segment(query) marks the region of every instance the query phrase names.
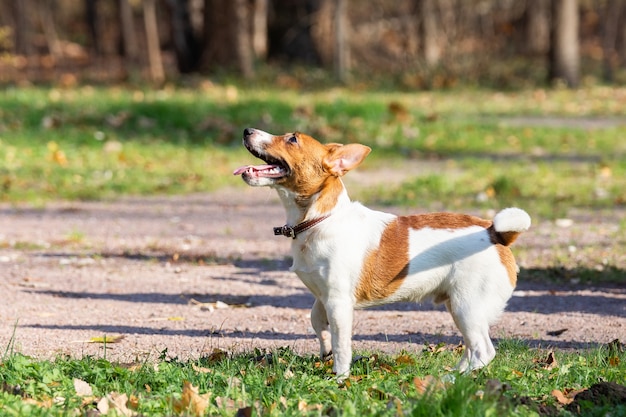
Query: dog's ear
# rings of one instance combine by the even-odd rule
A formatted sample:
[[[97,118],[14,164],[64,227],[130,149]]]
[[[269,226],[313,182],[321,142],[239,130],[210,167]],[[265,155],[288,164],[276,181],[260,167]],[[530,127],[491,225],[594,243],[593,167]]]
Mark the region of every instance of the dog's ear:
[[[323,161],[325,168],[335,176],[341,176],[343,175],[360,164],[371,151],[371,148],[360,144],[350,144],[346,145],[334,144],[329,144],[327,147],[329,151]]]

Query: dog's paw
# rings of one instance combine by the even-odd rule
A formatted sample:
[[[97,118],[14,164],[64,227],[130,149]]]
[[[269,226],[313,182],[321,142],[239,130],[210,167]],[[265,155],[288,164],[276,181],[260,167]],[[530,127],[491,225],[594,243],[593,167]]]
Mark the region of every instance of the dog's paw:
[[[338,385],[341,386],[345,385],[350,375],[349,372],[338,375],[336,375],[335,378]]]

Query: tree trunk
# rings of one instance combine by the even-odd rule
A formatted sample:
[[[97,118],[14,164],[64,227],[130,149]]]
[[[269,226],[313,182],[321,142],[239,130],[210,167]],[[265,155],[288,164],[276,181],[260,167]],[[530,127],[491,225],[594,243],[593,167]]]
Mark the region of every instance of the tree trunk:
[[[205,47],[202,59],[202,68],[207,70],[222,67],[236,70],[246,78],[254,77],[252,43],[250,29],[251,29],[250,14],[248,8],[247,0],[205,0]]]
[[[13,1],[15,25],[15,54],[27,56],[31,55],[33,48],[31,41],[31,33],[32,27],[30,14],[32,13],[31,0]]]
[[[189,0],[168,0],[171,18],[171,33],[174,49],[176,55],[178,68],[181,73],[188,73],[196,70],[201,54],[201,48],[194,31],[191,19]]]
[[[119,0],[119,7],[121,27],[125,61],[126,69],[132,69],[139,61],[139,49],[135,29],[132,8],[128,0]]]
[[[349,52],[347,20],[347,14],[346,10],[347,4],[347,0],[337,0],[334,21],[335,36],[334,63],[335,74],[338,80],[342,82],[346,82],[348,77],[349,65]]]
[[[260,60],[266,60],[268,49],[268,6],[269,8],[268,0],[254,0],[254,6],[252,22],[252,43],[255,57]]]
[[[100,40],[100,26],[98,17],[97,4],[97,0],[85,0],[85,17],[93,49],[96,55],[100,55],[102,51]]]
[[[579,83],[579,68],[580,62],[578,29],[579,25],[578,4],[577,0],[552,0],[552,12],[551,41],[549,57],[549,75],[550,81],[562,80],[571,88],[577,87]]]
[[[544,55],[549,52],[550,36],[550,0],[527,0],[526,9],[526,31],[525,35],[526,41],[526,52],[531,55]]]
[[[146,33],[146,38],[148,50],[150,73],[152,80],[157,83],[162,83],[165,78],[161,55],[156,12],[155,4],[155,0],[143,0],[143,8]]]
[[[618,58],[622,66],[626,66],[626,8],[624,8],[621,18],[621,24],[619,25],[621,28],[621,47],[618,47]]]
[[[619,22],[623,7],[622,0],[609,0],[607,4],[604,17],[602,38],[603,56],[603,76],[606,82],[614,82],[614,72],[619,60],[617,49],[617,41],[619,34]]]
[[[320,0],[318,7],[311,17],[311,23],[310,32],[312,41],[317,55],[323,66],[327,68],[332,68],[334,63],[334,26],[333,18],[336,6],[334,0]]]
[[[56,58],[60,58],[63,53],[61,48],[54,21],[52,10],[54,6],[54,0],[40,0],[38,5],[41,24],[48,46],[49,53]]]
[[[434,2],[437,0],[417,0],[417,10],[419,22],[419,32],[421,43],[421,50],[423,59],[428,67],[434,67],[440,62],[441,51],[438,44],[438,28],[435,11]]]
[[[252,48],[251,25],[250,12],[248,7],[247,0],[232,0],[231,4],[234,9],[234,22],[233,26],[230,30],[234,33],[235,43],[236,65],[241,74],[246,78],[252,78],[254,74],[253,63],[254,52]]]

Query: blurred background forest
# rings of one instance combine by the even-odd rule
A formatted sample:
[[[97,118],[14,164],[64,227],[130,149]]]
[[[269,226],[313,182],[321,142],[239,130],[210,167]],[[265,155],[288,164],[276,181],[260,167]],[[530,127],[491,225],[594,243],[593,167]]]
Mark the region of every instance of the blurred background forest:
[[[456,85],[476,85],[497,88],[516,88],[557,83],[575,87],[586,82],[626,83],[626,0],[230,0],[0,0],[0,84],[47,82],[68,86],[86,82],[141,82],[148,79],[157,84],[178,79],[184,73],[239,78],[291,88],[326,80],[378,82],[405,89],[431,89],[452,87]]]

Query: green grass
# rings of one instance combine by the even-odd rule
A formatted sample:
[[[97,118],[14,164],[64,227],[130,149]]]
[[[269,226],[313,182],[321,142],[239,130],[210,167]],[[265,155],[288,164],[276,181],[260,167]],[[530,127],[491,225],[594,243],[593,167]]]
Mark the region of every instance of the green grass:
[[[523,158],[516,161],[508,159],[498,162],[481,160],[473,157],[468,158],[452,160],[445,164],[441,172],[426,174],[409,179],[397,186],[372,188],[365,192],[367,200],[386,205],[415,206],[429,210],[498,209],[514,205],[526,207],[534,218],[553,219],[567,217],[572,208],[599,210],[625,206],[626,200],[625,184],[626,166],[622,160],[606,161],[546,161]]]
[[[242,185],[230,175],[234,167],[252,160],[239,144],[243,127],[254,126],[273,132],[301,130],[326,141],[367,143],[375,150],[361,169],[371,169],[401,161],[417,165],[425,161],[440,161],[439,167],[382,190],[374,188],[357,196],[366,202],[415,206],[472,209],[495,208],[513,204],[531,207],[531,215],[552,218],[562,217],[573,207],[600,209],[626,205],[626,125],[618,122],[626,95],[626,89],[597,87],[580,90],[538,90],[502,93],[483,90],[402,93],[331,88],[321,91],[302,91],[200,84],[193,87],[168,87],[158,91],[135,88],[87,86],[69,90],[38,87],[5,89],[0,96],[0,201],[42,203],[55,199],[84,200],[110,199],[123,195],[169,194],[210,191],[226,185]]]
[[[416,354],[401,353],[393,356],[366,355],[352,366],[353,375],[344,386],[338,386],[331,374],[330,365],[309,356],[300,356],[287,348],[271,352],[255,352],[231,356],[221,351],[197,360],[181,361],[163,354],[154,360],[129,364],[116,364],[100,358],[89,357],[77,360],[60,357],[52,361],[41,361],[18,354],[7,355],[0,365],[0,377],[3,381],[0,402],[1,415],[28,416],[91,415],[105,396],[114,397],[125,394],[128,401],[124,403],[136,415],[230,415],[251,411],[257,415],[330,415],[363,416],[372,415],[403,416],[536,416],[540,410],[550,409],[556,415],[572,415],[552,394],[553,390],[567,391],[588,388],[599,382],[626,383],[626,356],[621,345],[605,346],[583,352],[554,352],[552,365],[549,351],[529,348],[520,341],[500,341],[499,354],[489,368],[466,375],[459,375],[445,369],[459,360],[460,350],[442,346]],[[610,408],[612,416],[626,416],[626,404],[611,407],[600,403],[583,405],[583,415],[604,415]],[[92,393],[76,390],[75,379],[88,383]],[[192,384],[184,389],[185,382]]]

